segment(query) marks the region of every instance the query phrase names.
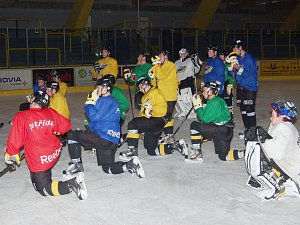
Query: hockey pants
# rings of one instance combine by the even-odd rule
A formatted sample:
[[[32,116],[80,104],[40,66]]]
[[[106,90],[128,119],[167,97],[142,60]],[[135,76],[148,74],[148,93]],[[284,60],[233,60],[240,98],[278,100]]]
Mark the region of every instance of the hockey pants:
[[[96,154],[98,166],[102,166],[103,171],[106,173],[118,174],[124,172],[122,166],[126,163],[120,162],[115,162],[115,155],[117,148],[117,144],[115,144],[98,136],[97,134],[91,131],[74,131],[68,131],[68,148],[69,154],[71,159],[81,159],[81,145],[86,149],[91,150],[94,148],[96,149]]]
[[[127,139],[128,147],[133,147],[137,149],[138,149],[138,145],[139,135],[140,133],[144,133],[144,146],[146,149],[148,154],[151,155],[156,155],[155,152],[156,146],[157,148],[159,138],[163,130],[163,128],[165,124],[165,120],[161,117],[157,118],[153,117],[149,118],[143,117],[137,117],[133,119],[128,123],[128,130]]]
[[[237,87],[237,99],[240,99],[240,109],[242,116],[242,118],[245,129],[254,126],[256,126],[256,112],[255,108],[257,92],[255,91],[249,91],[244,88],[238,84]]]
[[[196,148],[201,148],[204,139],[212,139],[214,144],[215,152],[215,154],[218,154],[219,159],[225,161],[228,153],[230,149],[230,145],[233,135],[233,128],[225,125],[220,126],[213,123],[202,123],[195,121],[193,121],[190,126],[191,137],[191,141],[192,145]]]

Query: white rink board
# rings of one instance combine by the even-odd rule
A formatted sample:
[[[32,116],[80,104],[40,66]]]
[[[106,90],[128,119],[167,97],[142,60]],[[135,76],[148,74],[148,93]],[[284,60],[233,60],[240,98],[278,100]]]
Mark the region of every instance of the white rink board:
[[[32,70],[30,69],[7,69],[3,70],[0,70],[0,90],[10,90],[27,89],[31,89],[33,88],[32,79]]]

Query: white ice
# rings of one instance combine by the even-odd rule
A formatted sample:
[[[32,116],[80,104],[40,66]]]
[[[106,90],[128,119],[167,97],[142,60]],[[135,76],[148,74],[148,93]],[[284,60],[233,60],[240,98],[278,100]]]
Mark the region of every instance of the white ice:
[[[139,157],[143,165],[146,175],[146,179],[141,179],[128,173],[117,175],[106,175],[97,164],[90,151],[83,152],[83,160],[85,171],[85,179],[89,196],[87,200],[80,201],[73,194],[55,197],[43,197],[33,189],[25,160],[15,172],[8,173],[0,178],[0,225],[7,225],[68,225],[176,225],[263,225],[267,224],[278,225],[292,225],[299,224],[300,199],[288,197],[269,202],[262,201],[255,196],[256,192],[245,185],[248,177],[243,160],[231,162],[221,162],[214,153],[212,142],[203,144],[204,162],[200,164],[187,164],[181,155],[175,153],[164,157],[150,157],[146,153],[140,141],[139,150]],[[269,124],[270,111],[269,104],[279,99],[292,100],[300,110],[300,90],[299,81],[295,80],[288,81],[261,81],[257,101],[257,123],[267,129]],[[5,125],[0,130],[0,148],[4,150],[10,126],[8,123],[17,111],[20,103],[24,101],[24,96],[1,96],[0,100],[1,110],[0,119]],[[68,93],[67,98],[72,116],[73,129],[84,128],[83,122],[84,118],[83,107],[87,93]],[[244,148],[243,141],[238,138],[238,133],[244,131],[239,110],[235,107],[235,116],[236,124],[232,147],[239,149]],[[53,178],[62,179],[62,170],[68,166],[69,158],[66,146],[59,161],[52,170]],[[189,143],[189,126],[192,121],[186,120],[176,136],[177,140],[183,138]],[[3,154],[0,154],[0,169],[5,167]],[[116,152],[116,161],[119,152],[126,149],[126,143]],[[127,122],[132,118],[131,111],[127,111]],[[175,124],[175,130],[180,122],[176,119]],[[298,121],[295,127],[300,128]],[[123,131],[127,130],[124,124]]]

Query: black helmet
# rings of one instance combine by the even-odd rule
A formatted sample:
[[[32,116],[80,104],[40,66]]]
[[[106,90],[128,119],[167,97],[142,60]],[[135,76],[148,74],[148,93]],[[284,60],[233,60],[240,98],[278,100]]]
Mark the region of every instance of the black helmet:
[[[102,77],[105,79],[109,79],[113,86],[115,85],[116,81],[116,79],[114,75],[110,74],[106,74],[106,75]]]
[[[158,53],[161,54],[165,55],[163,56],[169,57],[170,55],[170,51],[166,50],[162,50]]]
[[[218,94],[219,86],[217,83],[213,82],[208,82],[206,83],[205,83],[203,87],[206,87],[212,90],[216,96]]]
[[[242,41],[239,39],[235,41],[232,47],[232,48],[236,47],[237,48],[242,47],[240,46],[244,47],[244,45],[243,41]]]
[[[43,91],[39,91],[34,93],[34,98],[33,102],[34,102],[39,105],[39,106],[43,108],[47,108],[49,105],[49,96],[45,93]]]
[[[38,80],[40,80],[47,81],[47,77],[43,74],[40,74],[37,79]]]
[[[149,53],[145,51],[146,52],[142,52],[138,55],[141,55],[146,58],[146,62],[149,63],[151,63],[151,58]]]
[[[50,73],[51,76],[59,78],[62,76],[56,71],[58,70],[53,69]]]
[[[46,85],[46,88],[49,88],[54,89],[58,91],[59,89],[59,83],[55,81],[50,81],[52,82],[48,82]]]
[[[109,52],[111,52],[111,48],[109,46],[106,46],[102,47],[101,51],[105,50]]]
[[[218,52],[218,55],[224,55],[225,57],[229,55],[229,52],[226,50],[222,50]]]
[[[113,88],[113,85],[110,79],[111,78],[106,77],[106,78],[104,77],[100,79],[98,79],[96,84],[99,86],[107,87],[107,91],[108,90],[111,92]]]
[[[218,51],[218,46],[216,45],[211,44],[207,47],[207,51],[208,50]]]
[[[146,77],[140,77],[137,82],[137,87],[139,87],[139,85],[143,84],[147,84],[151,85],[151,84],[148,78]]]

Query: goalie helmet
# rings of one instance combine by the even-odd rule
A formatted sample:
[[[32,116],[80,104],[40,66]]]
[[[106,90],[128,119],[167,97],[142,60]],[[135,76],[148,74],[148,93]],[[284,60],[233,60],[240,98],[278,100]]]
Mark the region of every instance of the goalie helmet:
[[[59,83],[54,81],[50,81],[52,82],[47,82],[46,87],[47,88],[49,88],[54,89],[58,91],[59,89]]]
[[[181,50],[180,48],[179,55],[181,59],[183,59],[187,58],[189,55],[189,53],[187,49],[186,48],[182,48]]]
[[[137,82],[137,87],[138,87],[142,84],[147,84],[151,85],[151,84],[148,78],[146,77],[140,77]]]
[[[219,85],[217,83],[213,82],[209,82],[205,83],[203,87],[207,87],[208,89],[212,90],[215,95],[217,95],[219,90]]]
[[[212,44],[208,46],[207,49],[207,50],[218,51],[218,46],[214,45],[213,45]]]
[[[292,121],[296,118],[297,114],[297,110],[296,107],[293,102],[289,101],[281,100],[279,100],[274,103],[271,103],[271,108],[277,113],[278,117],[285,119],[283,120],[286,121]]]
[[[99,86],[106,87],[107,87],[107,90],[112,91],[113,87],[113,85],[111,81],[107,76],[106,78],[104,77],[100,79],[99,79],[96,84]]]
[[[50,73],[51,76],[54,77],[59,78],[62,76],[57,72],[58,71],[53,69]]]
[[[106,74],[103,78],[105,79],[109,79],[113,86],[115,85],[116,81],[115,76],[111,74]]]
[[[42,108],[47,108],[49,105],[49,96],[45,93],[43,91],[39,91],[34,93],[34,97],[33,102],[34,102],[40,106]]]

